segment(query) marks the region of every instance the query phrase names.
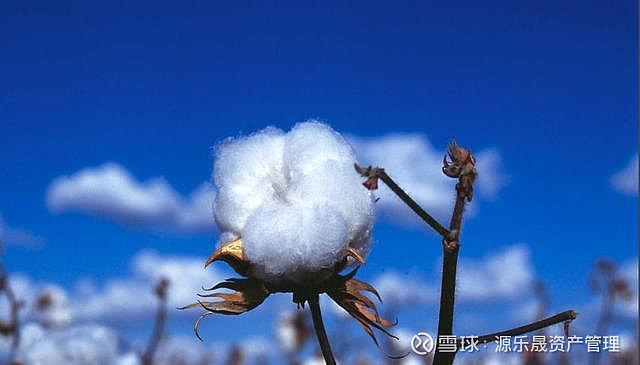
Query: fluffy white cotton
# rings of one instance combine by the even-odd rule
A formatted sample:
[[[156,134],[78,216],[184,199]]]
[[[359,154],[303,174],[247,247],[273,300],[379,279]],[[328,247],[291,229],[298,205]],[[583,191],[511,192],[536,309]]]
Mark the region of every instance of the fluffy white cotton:
[[[286,280],[301,282],[316,278],[318,273],[330,268],[344,256],[348,247],[356,248],[363,256],[368,253],[373,215],[372,195],[361,185],[361,179],[354,170],[355,154],[343,137],[324,124],[311,121],[298,124],[288,134],[276,128],[268,128],[250,136],[227,140],[217,147],[214,169],[214,181],[217,191],[214,207],[215,218],[225,240],[235,236],[243,237],[246,258],[255,266],[255,275],[271,283]]]
[[[65,290],[57,286],[49,286],[46,287],[38,293],[34,304],[34,308],[32,308],[34,319],[35,319],[47,328],[61,327],[69,324],[73,318],[68,296]],[[42,304],[43,300],[47,304]]]

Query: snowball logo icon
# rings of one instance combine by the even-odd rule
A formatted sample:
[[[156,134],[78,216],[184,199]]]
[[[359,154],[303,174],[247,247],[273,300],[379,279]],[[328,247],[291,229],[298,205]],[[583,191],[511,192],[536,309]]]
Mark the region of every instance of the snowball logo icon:
[[[420,332],[412,337],[411,343],[411,347],[414,353],[418,355],[423,356],[432,351],[435,345],[432,337],[428,333]]]

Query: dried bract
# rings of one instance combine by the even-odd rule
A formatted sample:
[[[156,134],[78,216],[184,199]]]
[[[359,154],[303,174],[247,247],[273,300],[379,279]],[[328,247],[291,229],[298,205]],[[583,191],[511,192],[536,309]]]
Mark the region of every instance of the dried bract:
[[[219,247],[207,260],[206,266],[216,261],[223,261],[230,265],[234,270],[247,278],[231,278],[205,290],[207,292],[198,296],[205,298],[216,298],[221,300],[215,301],[199,301],[186,306],[180,309],[201,307],[205,311],[194,324],[194,331],[199,339],[198,328],[201,320],[207,316],[213,314],[238,315],[258,307],[271,293],[293,293],[293,302],[302,308],[311,296],[321,293],[325,293],[356,320],[371,337],[376,344],[379,344],[372,329],[376,329],[387,335],[396,338],[386,329],[396,324],[381,317],[374,302],[366,296],[365,292],[371,293],[381,301],[379,294],[373,286],[354,278],[357,268],[345,275],[339,275],[341,271],[352,263],[363,264],[365,259],[355,250],[348,250],[342,261],[337,264],[327,278],[310,286],[305,286],[292,281],[273,284],[252,276],[252,265],[244,258],[242,238],[237,238]],[[219,292],[220,289],[227,289],[233,292]]]
[[[443,164],[442,171],[446,176],[459,179],[460,187],[463,191],[468,202],[472,200],[473,194],[473,183],[478,174],[475,167],[476,163],[475,157],[466,149],[458,146],[454,139],[448,145],[447,153],[443,159]],[[450,161],[446,159],[448,154]]]

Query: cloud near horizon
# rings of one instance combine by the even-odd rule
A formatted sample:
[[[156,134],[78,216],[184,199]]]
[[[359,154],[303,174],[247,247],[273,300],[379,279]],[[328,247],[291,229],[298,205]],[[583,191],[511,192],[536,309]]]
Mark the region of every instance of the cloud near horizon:
[[[17,298],[24,303],[23,309],[20,313],[21,339],[18,356],[26,365],[47,363],[58,364],[83,364],[90,363],[128,365],[140,365],[138,352],[142,347],[139,341],[129,342],[118,333],[119,327],[126,323],[150,320],[157,306],[157,300],[153,293],[154,286],[162,278],[169,279],[167,303],[171,309],[195,302],[202,287],[212,285],[223,280],[225,271],[210,267],[205,270],[202,258],[193,256],[163,255],[147,250],[138,253],[131,260],[131,272],[125,276],[108,278],[104,283],[97,285],[92,280],[81,279],[71,288],[67,289],[51,283],[38,282],[23,274],[11,273],[9,282]],[[206,345],[199,343],[193,335],[176,335],[171,333],[163,342],[156,355],[156,364],[174,364],[178,358],[186,364],[199,364],[204,359],[222,360],[227,357],[232,344],[220,340]],[[270,354],[268,350],[274,346],[266,338],[253,336],[239,343],[245,356],[250,359]],[[194,312],[171,310],[169,316],[175,317],[184,312],[185,328],[191,327]],[[44,294],[48,295],[51,301],[47,310],[37,309],[38,298]],[[0,337],[0,356],[6,356],[10,345],[9,337]],[[9,309],[7,301],[0,301],[0,312],[7,313]]]
[[[156,301],[151,290],[155,282],[162,277],[168,277],[171,282],[169,293],[169,307],[175,307],[192,301],[202,285],[214,283],[224,277],[223,273],[212,268],[204,270],[201,258],[189,256],[161,255],[151,251],[141,251],[131,259],[131,273],[119,278],[108,278],[103,285],[94,285],[81,281],[69,291],[52,284],[34,282],[23,275],[11,274],[11,284],[18,297],[25,300],[25,310],[22,322],[26,324],[25,343],[38,351],[29,353],[27,364],[37,363],[36,359],[56,353],[56,346],[69,352],[76,338],[86,342],[88,355],[101,357],[105,354],[131,359],[136,358],[130,350],[124,352],[114,350],[111,340],[116,340],[115,328],[105,327],[99,323],[118,324],[118,319],[130,321],[142,318],[148,319]],[[525,244],[516,244],[505,247],[479,259],[461,257],[459,266],[458,297],[461,302],[486,303],[496,300],[506,300],[513,304],[520,302],[522,293],[528,291],[535,275],[529,249]],[[437,281],[430,282],[417,276],[391,271],[380,274],[373,282],[387,305],[400,309],[406,305],[417,307],[437,304],[439,290]],[[213,354],[191,337],[171,335],[158,354],[161,364],[178,354],[190,363],[197,363],[198,359]],[[44,289],[53,292],[55,313],[41,317],[35,316],[32,309],[35,299]],[[620,275],[629,279],[633,286],[637,286],[637,258],[621,264]],[[631,319],[637,314],[637,291],[635,302],[621,303],[616,312]],[[274,346],[263,341],[257,345],[245,343],[247,350],[268,349]],[[42,323],[44,318],[63,325],[51,333]],[[327,314],[341,315],[339,310],[327,310]],[[0,353],[7,347],[0,341]],[[0,306],[1,311],[7,310],[4,301]],[[593,302],[589,309],[599,308]]]
[[[82,320],[96,320],[108,318],[134,318],[148,314],[149,308],[153,308],[157,300],[153,295],[152,290],[158,281],[164,278],[169,280],[167,300],[170,308],[176,308],[195,302],[198,298],[196,294],[201,292],[203,288],[217,283],[224,280],[223,271],[216,268],[210,267],[205,270],[202,258],[193,256],[161,255],[152,251],[144,250],[135,255],[131,261],[131,275],[126,277],[109,279],[104,285],[99,286],[88,280],[84,280],[78,283],[73,298],[86,298],[73,303],[73,317]]]
[[[24,301],[26,310],[24,314],[28,320],[43,320],[59,323],[126,319],[149,317],[149,308],[155,308],[157,301],[153,293],[153,289],[158,281],[164,278],[169,280],[167,298],[169,307],[174,308],[195,302],[198,298],[196,294],[201,292],[202,288],[224,280],[226,272],[217,268],[210,267],[205,270],[202,257],[177,255],[161,255],[153,251],[143,250],[136,254],[130,261],[131,272],[127,276],[110,278],[97,285],[94,280],[85,278],[78,279],[74,286],[68,290],[50,283],[35,282],[29,277],[20,273],[15,273],[10,276],[10,282],[17,297]],[[46,318],[41,317],[42,313],[37,314],[34,308],[37,297],[46,292],[54,303],[52,311],[46,313]],[[8,311],[6,302],[0,302],[0,311]]]

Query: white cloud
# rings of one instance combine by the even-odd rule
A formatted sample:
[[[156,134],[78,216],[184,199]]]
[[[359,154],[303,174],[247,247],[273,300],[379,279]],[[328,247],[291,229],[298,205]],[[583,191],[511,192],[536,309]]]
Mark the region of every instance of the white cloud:
[[[205,343],[195,340],[193,336],[172,336],[167,338],[163,341],[156,354],[154,364],[160,365],[187,364],[198,364],[221,363],[228,355],[228,345],[217,343]]]
[[[610,183],[614,190],[620,193],[633,196],[638,195],[638,177],[639,173],[638,166],[639,161],[638,158],[638,153],[634,156],[633,156],[626,167],[612,175],[610,179]]]
[[[212,211],[212,204],[215,193],[213,187],[208,183],[202,184],[188,196],[184,196],[175,191],[167,181],[160,177],[141,182],[123,167],[115,163],[107,163],[100,166],[84,168],[72,174],[56,178],[47,189],[46,200],[49,209],[54,212],[79,212],[117,221],[128,225],[154,229],[172,230],[182,232],[207,232],[215,229]],[[415,199],[426,209],[437,217],[443,219],[451,212],[455,180],[443,176],[441,169],[443,156],[446,148],[435,149],[423,134],[390,134],[378,137],[364,138],[354,136],[347,138],[355,150],[361,164],[371,164],[381,166]],[[508,180],[503,171],[501,157],[496,149],[488,148],[475,153],[477,160],[479,175],[476,185],[479,198],[493,199]],[[402,222],[419,221],[385,186],[377,192],[381,199],[378,204],[383,216]]]
[[[132,275],[126,278],[109,280],[102,287],[98,287],[87,281],[80,283],[74,296],[78,300],[74,305],[74,314],[81,319],[97,319],[113,317],[135,317],[147,313],[156,306],[157,301],[152,292],[155,285],[161,278],[167,278],[170,282],[168,290],[168,304],[170,308],[180,307],[193,302],[197,299],[196,294],[202,292],[202,287],[211,286],[223,280],[223,276],[211,266],[205,270],[202,258],[181,256],[162,256],[153,252],[145,251],[136,255],[132,261]]]
[[[461,300],[474,300],[472,301],[499,299],[511,299],[524,292],[530,290],[534,277],[534,271],[528,247],[523,244],[517,244],[495,252],[479,260],[461,258],[458,267],[458,295]]]
[[[503,170],[502,157],[496,148],[489,148],[480,151],[476,154],[477,168],[479,175],[475,184],[481,196],[487,199],[492,199],[496,197],[498,193],[508,182],[508,177]]]
[[[123,167],[114,163],[107,163],[97,167],[86,168],[68,176],[60,176],[51,183],[46,194],[46,201],[50,210],[56,212],[76,211],[118,221],[129,225],[188,232],[212,231],[214,227],[211,205],[213,200],[213,189],[207,184],[203,184],[187,197],[180,196],[163,178],[156,178],[143,182],[139,181]]]
[[[442,161],[446,148],[436,149],[423,134],[392,134],[383,136],[368,138],[362,138],[354,136],[348,138],[355,150],[361,165],[373,165],[385,168],[386,172],[413,198],[429,212],[437,217],[443,218],[449,214],[452,208],[455,181],[442,173]],[[476,184],[479,196],[488,199],[495,197],[499,190],[506,182],[506,176],[502,170],[501,155],[494,149],[486,149],[475,153],[479,175]],[[390,217],[396,220],[405,220],[409,217],[416,219],[411,211],[385,186],[377,190],[380,197],[378,204],[384,216]]]
[[[200,257],[161,255],[151,251],[143,251],[134,256],[131,265],[131,272],[128,276],[110,279],[100,286],[89,280],[80,278],[73,289],[67,291],[60,287],[47,283],[36,283],[27,276],[19,273],[10,275],[10,284],[17,298],[23,301],[26,309],[21,312],[25,319],[43,324],[63,325],[75,321],[83,322],[116,319],[150,318],[158,303],[153,292],[155,286],[161,278],[167,278],[170,282],[167,293],[168,308],[176,308],[195,302],[198,298],[196,293],[201,293],[203,287],[209,287],[224,280],[225,276],[213,266],[204,269],[204,261]],[[37,298],[47,292],[52,300],[52,306],[45,312],[36,309]],[[9,310],[6,301],[0,301],[0,312],[5,313]]]
[[[374,281],[373,285],[380,295],[385,304],[392,307],[403,306],[417,306],[437,301],[438,297],[439,289],[433,285],[428,284],[420,279],[409,275],[403,274],[393,271],[388,271],[378,276]]]
[[[535,275],[528,248],[524,243],[510,246],[479,259],[465,257],[461,257],[458,264],[457,296],[460,301],[488,301],[498,299],[514,299],[520,294],[530,290]],[[378,291],[386,305],[403,305],[418,306],[437,302],[440,292],[440,262],[438,268],[438,275],[430,282],[417,276],[393,271],[389,271],[380,275],[373,281],[373,285]]]

